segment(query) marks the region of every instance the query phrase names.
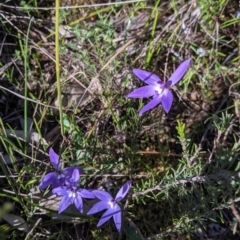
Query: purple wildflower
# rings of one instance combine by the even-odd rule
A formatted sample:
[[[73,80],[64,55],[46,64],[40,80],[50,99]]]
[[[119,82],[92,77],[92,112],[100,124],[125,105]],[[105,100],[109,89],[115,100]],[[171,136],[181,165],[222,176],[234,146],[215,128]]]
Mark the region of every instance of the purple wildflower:
[[[80,189],[82,188],[77,189],[77,187],[80,177],[80,173],[78,169],[74,169],[72,173],[72,177],[68,179],[66,186],[61,186],[56,188],[52,190],[52,193],[63,197],[59,205],[58,213],[60,214],[62,212],[71,204],[74,204],[78,210],[82,213],[83,213],[83,203],[82,198],[88,198],[92,199],[96,197],[89,191],[85,189]]]
[[[55,170],[54,172],[51,172],[45,175],[39,186],[39,189],[42,190],[49,186],[50,184],[54,188],[64,185],[65,181],[70,177],[71,177],[72,173],[76,167],[68,167],[64,169],[62,169],[62,164],[60,160],[58,155],[56,154],[52,148],[49,149],[49,154],[50,160]],[[79,169],[77,170],[81,172],[81,170]]]
[[[121,228],[122,218],[122,214],[120,206],[118,204],[126,195],[128,192],[131,186],[131,181],[127,181],[120,189],[114,199],[108,192],[97,190],[93,190],[92,192],[96,197],[100,199],[100,201],[95,204],[89,211],[87,214],[94,214],[101,211],[105,209],[107,209],[107,211],[103,214],[98,223],[97,226],[98,227],[105,223],[107,221],[112,217],[113,217],[115,225],[118,231],[120,232]]]
[[[179,66],[171,76],[167,82],[165,83],[156,75],[150,72],[148,72],[144,70],[138,69],[134,69],[133,72],[137,77],[149,85],[145,86],[144,86],[137,89],[128,94],[127,97],[132,98],[143,98],[152,97],[153,95],[153,99],[140,110],[139,115],[140,116],[145,112],[153,108],[159,104],[160,103],[162,103],[163,108],[167,114],[169,112],[173,102],[173,95],[169,88],[179,82],[186,72],[189,66],[191,59],[187,59],[179,65]]]

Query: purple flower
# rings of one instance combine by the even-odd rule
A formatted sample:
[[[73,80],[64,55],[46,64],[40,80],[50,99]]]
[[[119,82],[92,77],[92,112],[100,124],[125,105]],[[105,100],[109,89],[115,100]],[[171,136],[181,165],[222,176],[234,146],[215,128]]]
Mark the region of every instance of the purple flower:
[[[105,209],[107,209],[107,211],[103,214],[98,223],[97,226],[98,227],[105,223],[107,221],[112,217],[113,217],[115,225],[118,231],[119,231],[120,233],[122,220],[121,221],[122,215],[121,209],[118,204],[126,195],[128,192],[131,186],[131,181],[127,181],[120,189],[114,199],[108,192],[97,190],[93,190],[92,192],[96,197],[100,199],[100,201],[93,206],[89,211],[87,214],[94,214],[101,211]]]
[[[89,191],[85,189],[80,189],[82,188],[77,189],[77,187],[80,177],[80,173],[78,169],[73,170],[71,178],[69,178],[67,183],[66,186],[61,186],[56,188],[52,190],[52,193],[63,197],[59,205],[58,213],[60,214],[62,212],[71,204],[74,204],[78,210],[82,213],[83,213],[83,203],[82,198],[88,198],[92,199],[96,197]]]
[[[45,175],[39,186],[39,189],[42,190],[49,186],[50,184],[54,188],[64,185],[65,181],[70,177],[71,177],[72,173],[76,167],[68,167],[64,169],[62,169],[62,164],[60,160],[58,155],[56,154],[52,148],[49,149],[49,154],[50,160],[55,170],[54,172],[51,172]],[[79,168],[78,170],[81,172],[81,171]]]
[[[169,112],[173,102],[173,95],[169,88],[179,82],[186,72],[189,66],[191,59],[187,59],[182,63],[179,66],[171,76],[167,82],[165,83],[156,75],[150,72],[144,71],[146,70],[137,69],[133,69],[133,73],[140,79],[149,85],[145,86],[144,86],[137,89],[128,94],[127,97],[132,98],[143,98],[152,97],[153,95],[153,99],[140,110],[139,115],[140,116],[145,112],[153,108],[159,104],[160,103],[162,103],[163,108],[167,114]]]

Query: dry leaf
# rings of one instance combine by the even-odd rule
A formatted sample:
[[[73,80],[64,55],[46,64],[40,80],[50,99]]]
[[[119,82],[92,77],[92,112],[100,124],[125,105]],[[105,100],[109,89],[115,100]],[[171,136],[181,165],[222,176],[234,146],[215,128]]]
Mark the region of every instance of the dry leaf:
[[[30,231],[30,230],[27,224],[24,219],[20,217],[13,214],[7,214],[2,217],[2,218],[12,226],[17,228],[18,230],[23,231],[27,233]]]
[[[65,222],[83,223],[84,222],[88,221],[89,216],[86,215],[86,214],[94,204],[98,201],[97,199],[85,201],[85,199],[83,203],[83,214],[80,213],[72,203],[63,213],[59,214],[57,213],[60,201],[63,198],[55,195],[50,192],[43,196],[39,203],[40,210],[46,213],[50,213],[53,219],[57,220],[61,220]]]

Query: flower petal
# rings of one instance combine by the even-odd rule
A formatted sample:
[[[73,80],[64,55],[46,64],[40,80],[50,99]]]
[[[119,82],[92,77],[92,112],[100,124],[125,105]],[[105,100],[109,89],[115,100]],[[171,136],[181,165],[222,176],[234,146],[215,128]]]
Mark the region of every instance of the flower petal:
[[[88,212],[87,215],[94,214],[102,211],[102,210],[110,208],[110,204],[109,206],[108,202],[101,201],[97,202]]]
[[[72,202],[72,198],[68,197],[69,196],[64,196],[61,201],[59,205],[59,209],[58,212],[59,214],[65,210]]]
[[[71,182],[74,183],[78,183],[78,182],[80,178],[80,174],[79,169],[75,168],[72,173],[72,175],[70,179]]]
[[[113,198],[108,192],[100,190],[93,190],[92,192],[95,196],[101,200],[109,202],[107,201],[109,201],[113,199]]]
[[[129,190],[131,186],[131,181],[127,181],[120,189],[117,194],[115,199],[119,202],[120,201],[125,197]]]
[[[42,190],[49,186],[50,185],[54,182],[58,180],[57,178],[57,174],[55,172],[51,172],[47,174],[46,174],[41,182],[39,186],[39,189]]]
[[[161,96],[158,95],[156,96],[147,104],[140,110],[139,115],[140,116],[142,116],[143,113],[153,108],[158,105],[161,101]]]
[[[94,199],[95,197],[95,195],[91,192],[85,189],[78,189],[77,191],[81,197],[86,198]]]
[[[117,210],[115,214],[113,216],[114,222],[116,227],[119,232],[120,232],[121,228],[122,216],[122,214],[120,206],[116,205],[116,208],[115,209]]]
[[[162,82],[162,80],[156,75],[154,73],[139,69],[133,69],[133,73],[141,80],[148,84],[153,85],[157,84],[155,83],[158,82]]]
[[[56,154],[52,148],[50,148],[49,151],[49,157],[52,164],[55,169],[59,169],[60,166],[60,170],[61,168],[60,164],[61,166],[59,155]]]
[[[74,203],[77,209],[82,213],[83,213],[83,203],[82,199],[80,195],[79,195],[74,199]]]
[[[109,208],[102,216],[99,221],[97,225],[97,227],[99,227],[106,222],[115,214],[115,210],[113,208]]]
[[[57,195],[60,196],[67,196],[68,194],[68,189],[65,187],[61,187],[63,186],[55,188],[52,190],[52,193]]]
[[[78,169],[79,173],[80,176],[83,172],[84,171],[80,168],[76,166],[69,166],[71,167],[67,167],[62,170],[64,174],[66,177],[69,176],[71,177],[74,170],[77,169]]]
[[[127,97],[132,98],[145,98],[153,96],[155,93],[155,87],[151,85],[147,86],[144,86],[137,89],[128,94]]]
[[[57,174],[58,177],[57,178],[52,184],[52,188],[55,188],[60,187],[64,185],[64,178],[59,178],[59,174]]]
[[[83,170],[79,168],[74,166],[70,166],[72,167],[67,167],[64,169],[62,171],[65,177],[64,181],[67,186],[72,186],[77,187],[80,177],[80,174],[82,174]]]
[[[163,108],[167,114],[169,112],[173,102],[173,95],[171,91],[167,89],[165,89],[162,95],[162,104]]]
[[[175,84],[179,81],[180,81],[182,77],[183,77],[187,70],[190,64],[191,59],[188,59],[186,60],[179,65],[179,66],[171,76],[167,82],[166,86],[169,87]]]

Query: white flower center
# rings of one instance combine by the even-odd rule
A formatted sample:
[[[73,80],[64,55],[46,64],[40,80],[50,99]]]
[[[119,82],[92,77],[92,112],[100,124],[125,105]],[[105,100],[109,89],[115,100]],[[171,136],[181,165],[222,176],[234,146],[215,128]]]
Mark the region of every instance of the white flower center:
[[[165,84],[158,84],[154,87],[156,88],[154,88],[158,95],[162,95],[165,89]]]
[[[76,192],[75,192],[71,190],[69,193],[69,198],[76,198],[77,195]]]
[[[65,177],[64,173],[60,172],[58,172],[58,174],[57,178],[60,179],[65,178]]]
[[[114,208],[116,203],[114,199],[110,200],[108,203],[112,209],[113,208]]]

